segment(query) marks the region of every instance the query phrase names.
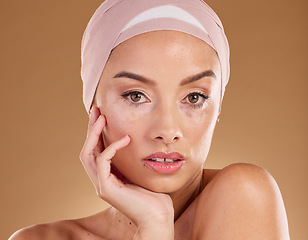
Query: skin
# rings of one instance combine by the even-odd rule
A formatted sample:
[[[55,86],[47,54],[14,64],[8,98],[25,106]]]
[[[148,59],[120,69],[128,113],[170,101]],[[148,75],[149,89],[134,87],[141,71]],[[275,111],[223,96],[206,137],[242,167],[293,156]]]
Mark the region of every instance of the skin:
[[[134,39],[120,46],[113,53],[106,67],[97,90],[95,104],[105,116],[107,122],[104,132],[104,145],[107,146],[126,135],[130,136],[131,141],[128,146],[118,151],[112,159],[113,163],[128,180],[137,185],[155,192],[169,193],[175,205],[175,219],[181,214],[181,210],[193,193],[199,189],[202,176],[202,167],[208,153],[218,113],[220,101],[220,66],[215,51],[200,40],[185,34],[177,33],[163,33],[150,33]],[[153,153],[160,152],[178,152],[185,157],[186,162],[181,171],[171,175],[156,174],[144,166],[141,160]],[[189,77],[197,75],[208,70],[213,71],[217,77],[205,77],[192,83],[181,86],[182,81]],[[123,71],[137,74],[154,82],[154,86],[150,83],[143,83],[127,77],[113,78]],[[143,92],[144,94],[138,103],[133,103],[129,97],[125,99],[121,95],[130,90]],[[187,96],[196,91],[210,97],[206,100],[200,97],[197,105],[189,103]],[[192,41],[191,48],[184,48],[186,41]],[[131,57],[124,57],[128,54],[137,60],[132,61]],[[205,51],[205,55],[197,54],[201,51]],[[130,156],[130,160],[128,161],[126,156]],[[162,59],[161,52],[165,53]],[[144,53],[148,48],[148,54]],[[155,48],[152,41],[156,43]]]
[[[112,205],[109,209],[87,218],[39,225],[22,230],[13,235],[11,239],[137,239],[285,239],[289,239],[287,219],[280,191],[275,181],[268,172],[261,168],[250,164],[233,164],[221,170],[204,170],[203,165],[209,150],[217,118],[219,114],[221,81],[220,67],[216,52],[208,45],[201,40],[187,34],[173,31],[157,31],[136,36],[126,41],[115,48],[105,68],[99,83],[91,112],[87,137],[80,158],[97,191],[98,196]],[[173,174],[158,174],[144,164],[143,159],[155,152],[178,152],[186,159],[182,168]]]

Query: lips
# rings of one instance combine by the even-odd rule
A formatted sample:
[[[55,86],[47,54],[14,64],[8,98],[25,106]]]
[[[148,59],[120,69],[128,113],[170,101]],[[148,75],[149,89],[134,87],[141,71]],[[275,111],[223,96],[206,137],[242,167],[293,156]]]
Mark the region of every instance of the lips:
[[[168,153],[160,152],[156,152],[158,153],[154,153],[144,159],[149,160],[161,159],[166,160],[166,159],[175,161],[178,160],[184,160],[184,157],[180,154],[176,152]]]
[[[184,157],[180,154],[176,152],[168,153],[158,152],[152,154],[144,159],[145,166],[146,166],[150,169],[158,173],[165,174],[171,174],[176,172],[181,169],[185,161]]]

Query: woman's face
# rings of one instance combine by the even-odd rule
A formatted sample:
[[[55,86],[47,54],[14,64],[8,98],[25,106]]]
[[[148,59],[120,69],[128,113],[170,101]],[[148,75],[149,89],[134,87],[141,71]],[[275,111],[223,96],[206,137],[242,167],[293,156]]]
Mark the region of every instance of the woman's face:
[[[131,141],[128,146],[118,151],[112,161],[118,170],[131,182],[156,192],[172,193],[189,186],[200,178],[204,162],[208,153],[220,105],[221,73],[219,61],[215,51],[208,45],[201,40],[185,33],[173,31],[155,31],[136,36],[124,42],[115,48],[105,68],[98,86],[94,104],[100,109],[102,115],[106,116],[107,124],[103,132],[103,136],[105,147],[124,136],[129,134]],[[169,158],[171,163],[161,162],[164,157]]]

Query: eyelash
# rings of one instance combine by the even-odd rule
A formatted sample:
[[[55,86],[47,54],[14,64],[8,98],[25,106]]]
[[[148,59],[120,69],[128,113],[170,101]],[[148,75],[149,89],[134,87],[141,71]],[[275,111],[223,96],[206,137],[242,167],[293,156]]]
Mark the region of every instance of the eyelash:
[[[200,108],[204,105],[205,101],[207,101],[209,98],[210,97],[200,92],[191,92],[185,97],[183,101],[189,97],[190,96],[196,95],[199,97],[203,98],[202,102],[197,104],[187,102],[190,106],[191,107],[195,109]],[[121,95],[124,99],[125,100],[129,102],[130,104],[131,105],[135,107],[139,107],[142,103],[146,103],[144,102],[134,102],[130,99],[128,98],[134,94],[142,95],[140,96],[143,97],[147,99],[146,95],[139,91],[129,91]]]
[[[130,99],[129,98],[131,95],[136,94],[141,95],[141,97],[143,97],[147,99],[148,99],[142,92],[138,91],[129,91],[121,95],[124,99],[125,100],[129,102],[129,104],[135,107],[138,107],[143,103],[145,102],[134,102]]]
[[[202,98],[203,99],[201,103],[197,103],[197,104],[187,102],[187,104],[191,105],[189,106],[195,109],[200,108],[202,108],[204,104],[209,98],[210,97],[200,92],[192,92],[188,94],[184,99],[184,100],[188,98],[190,96],[197,95],[197,96]],[[199,99],[198,100],[199,102]]]

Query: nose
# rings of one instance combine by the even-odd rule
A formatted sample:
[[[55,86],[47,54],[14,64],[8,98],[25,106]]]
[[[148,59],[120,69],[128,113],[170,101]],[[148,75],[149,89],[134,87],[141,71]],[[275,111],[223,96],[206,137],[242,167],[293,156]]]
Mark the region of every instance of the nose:
[[[165,144],[170,144],[177,141],[183,137],[183,136],[180,125],[181,118],[179,113],[178,110],[169,108],[166,105],[156,110],[152,119],[151,132],[151,138],[152,140],[161,142]]]

